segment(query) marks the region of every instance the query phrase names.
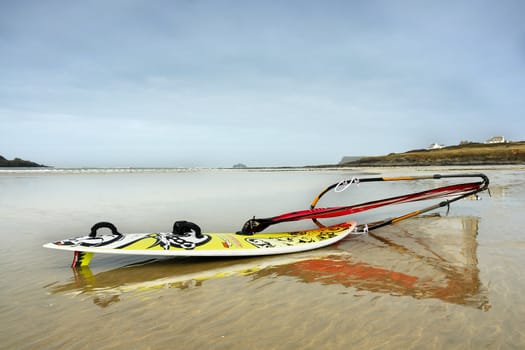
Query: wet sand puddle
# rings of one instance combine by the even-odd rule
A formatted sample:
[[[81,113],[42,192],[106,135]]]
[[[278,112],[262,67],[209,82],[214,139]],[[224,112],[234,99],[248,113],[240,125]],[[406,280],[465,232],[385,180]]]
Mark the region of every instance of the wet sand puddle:
[[[524,231],[525,181],[522,170],[486,171],[491,179],[492,197],[477,201],[460,201],[449,212],[412,219],[359,236],[349,238],[334,246],[309,252],[271,257],[231,259],[148,259],[140,257],[95,256],[91,268],[69,269],[70,254],[41,249],[43,243],[68,236],[68,232],[80,232],[96,219],[109,217],[117,223],[124,222],[123,231],[161,230],[171,223],[161,221],[176,214],[189,219],[190,205],[205,203],[201,216],[192,219],[205,225],[231,226],[230,216],[246,218],[254,213],[241,203],[252,203],[256,212],[264,213],[263,208],[275,206],[275,212],[296,207],[291,193],[317,192],[319,182],[328,183],[348,174],[315,172],[304,173],[299,183],[296,174],[225,174],[212,172],[192,174],[145,174],[62,177],[0,178],[0,186],[7,184],[9,189],[0,201],[5,220],[0,221],[0,231],[4,240],[0,256],[4,277],[0,297],[1,324],[0,343],[7,349],[165,349],[239,349],[248,347],[256,349],[377,349],[381,348],[434,349],[519,349],[525,347],[525,306],[521,301],[525,283]],[[230,204],[223,204],[237,186],[246,190]],[[218,212],[215,202],[224,215],[210,217],[202,213]],[[183,198],[173,197],[170,193],[185,193]],[[300,201],[306,203],[312,197],[306,194]],[[275,203],[276,192],[283,200]],[[66,205],[68,197],[77,198]]]

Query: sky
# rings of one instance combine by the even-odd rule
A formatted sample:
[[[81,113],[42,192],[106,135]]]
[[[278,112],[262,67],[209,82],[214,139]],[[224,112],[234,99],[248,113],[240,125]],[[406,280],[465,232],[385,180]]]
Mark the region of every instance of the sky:
[[[18,157],[57,167],[228,167],[240,162],[250,166],[295,166],[338,163],[343,156],[383,155],[428,147],[433,142],[452,146],[464,140],[482,142],[498,134],[515,141],[525,140],[525,2],[520,0],[464,1],[373,0],[351,1],[250,1],[198,1],[112,0],[90,1],[0,1],[0,154],[9,159]]]

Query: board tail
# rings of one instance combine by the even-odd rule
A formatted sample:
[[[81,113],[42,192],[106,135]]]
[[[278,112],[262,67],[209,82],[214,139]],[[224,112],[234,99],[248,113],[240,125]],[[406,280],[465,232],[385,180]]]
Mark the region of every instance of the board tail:
[[[73,261],[71,265],[72,268],[76,268],[89,266],[89,264],[94,254],[95,253],[89,252],[85,252],[75,251]]]

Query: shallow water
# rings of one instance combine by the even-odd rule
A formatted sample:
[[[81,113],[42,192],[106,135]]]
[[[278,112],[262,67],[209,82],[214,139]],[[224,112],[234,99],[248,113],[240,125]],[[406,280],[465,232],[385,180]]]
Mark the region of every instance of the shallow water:
[[[0,265],[3,273],[0,294],[0,347],[8,349],[120,349],[201,348],[224,349],[251,347],[257,349],[317,349],[432,348],[438,349],[491,348],[516,349],[525,347],[525,308],[521,295],[525,287],[525,170],[521,167],[483,169],[402,169],[283,171],[174,170],[62,171],[0,172]],[[226,259],[155,259],[125,256],[95,256],[89,269],[71,270],[71,254],[41,248],[43,243],[86,233],[96,221],[112,221],[123,232],[168,231],[175,219],[195,221],[206,231],[235,231],[252,215],[260,217],[306,208],[318,192],[328,185],[348,177],[412,175],[479,171],[486,173],[491,181],[491,197],[486,193],[481,194],[482,201],[463,200],[453,204],[447,217],[445,209],[437,210],[437,214],[409,220],[349,239],[335,246],[304,253],[260,258]],[[408,183],[361,184],[338,196],[327,196],[320,205],[385,197],[398,191],[404,193],[428,188],[432,182]],[[390,208],[376,212],[371,211],[355,216],[360,222],[373,221],[402,208]],[[312,227],[310,222],[286,224],[280,228]]]

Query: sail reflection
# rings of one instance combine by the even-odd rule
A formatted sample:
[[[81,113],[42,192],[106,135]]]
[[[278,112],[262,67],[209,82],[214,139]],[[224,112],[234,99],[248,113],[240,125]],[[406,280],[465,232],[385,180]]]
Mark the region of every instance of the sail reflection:
[[[261,279],[278,276],[292,276],[302,283],[319,283],[327,286],[339,285],[359,291],[388,294],[395,296],[408,296],[418,299],[431,298],[485,310],[490,308],[487,292],[480,281],[477,257],[477,245],[478,219],[473,217],[422,217],[380,229],[363,236],[347,239],[335,247],[297,254],[270,257],[227,259],[175,259],[147,262],[137,266],[128,266],[109,271],[93,274],[89,268],[76,269],[73,282],[51,287],[51,293],[92,294],[94,303],[104,308],[119,301],[122,294],[128,292],[172,288],[182,289],[199,287],[209,280],[235,276],[247,276],[251,279]]]

